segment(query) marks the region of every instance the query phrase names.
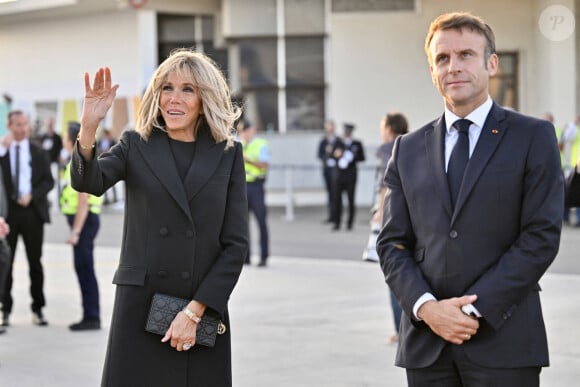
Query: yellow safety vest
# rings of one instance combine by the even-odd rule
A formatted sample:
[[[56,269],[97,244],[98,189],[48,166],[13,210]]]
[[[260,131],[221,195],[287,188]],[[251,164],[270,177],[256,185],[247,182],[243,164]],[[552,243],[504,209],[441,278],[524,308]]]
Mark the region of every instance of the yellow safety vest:
[[[577,126],[578,131],[573,143],[572,146],[570,158],[570,165],[575,166],[578,159],[578,155],[580,144],[580,126]],[[558,143],[560,143],[563,132],[563,128],[555,128]],[[560,151],[561,161],[561,165],[564,169],[566,162],[565,157],[563,150]]]
[[[76,214],[78,206],[78,191],[74,190],[71,185],[71,175],[70,171],[71,163],[69,162],[66,167],[63,179],[64,183],[65,184],[60,197],[60,202],[61,212],[65,215],[72,215]],[[89,208],[89,212],[96,214],[100,214],[103,198],[90,194],[89,195],[88,202]]]
[[[578,159],[578,155],[580,144],[580,127],[577,127],[578,131],[575,139],[572,146],[570,164],[571,162],[571,166],[575,166]]]
[[[268,144],[266,140],[259,138],[254,138],[250,143],[244,144],[243,148],[244,156],[248,159],[254,161],[259,161],[260,154],[263,147],[267,147]],[[267,168],[260,168],[252,164],[246,162],[245,165],[246,178],[246,182],[254,182],[258,180],[265,180],[267,173]]]

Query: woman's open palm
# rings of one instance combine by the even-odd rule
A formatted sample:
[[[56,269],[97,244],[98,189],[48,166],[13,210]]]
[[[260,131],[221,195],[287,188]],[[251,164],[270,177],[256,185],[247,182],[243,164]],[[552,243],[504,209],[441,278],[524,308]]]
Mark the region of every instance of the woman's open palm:
[[[94,77],[93,85],[90,84],[90,75],[86,72],[84,77],[85,83],[85,93],[83,105],[83,121],[98,125],[105,116],[111,106],[116,94],[119,85],[111,86],[111,70],[106,66],[105,68],[99,68]]]

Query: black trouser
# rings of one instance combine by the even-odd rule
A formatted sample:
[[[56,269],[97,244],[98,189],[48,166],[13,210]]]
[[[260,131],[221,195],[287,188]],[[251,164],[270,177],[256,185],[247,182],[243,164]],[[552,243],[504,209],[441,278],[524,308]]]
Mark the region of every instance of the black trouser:
[[[247,191],[248,207],[249,211],[254,213],[258,224],[260,235],[260,245],[261,251],[260,253],[261,261],[265,262],[269,255],[269,238],[267,225],[266,221],[267,213],[265,202],[264,181],[259,181],[255,182],[247,182]],[[248,248],[248,254],[245,262],[249,262],[250,252]]]
[[[334,214],[335,215],[334,222],[336,228],[340,227],[341,222],[343,205],[342,204],[342,193],[347,192],[348,208],[348,213],[347,228],[352,228],[355,216],[355,192],[357,177],[356,173],[348,172],[339,172],[335,184],[335,196],[334,203],[335,207]]]
[[[326,189],[327,193],[327,199],[328,221],[335,222],[335,215],[334,210],[335,212],[334,198],[335,196],[333,191],[334,189],[333,177],[334,169],[333,167],[329,167],[323,166],[323,175]]]
[[[83,310],[83,320],[100,320],[99,295],[98,285],[94,268],[94,242],[100,226],[100,215],[89,212],[79,237],[78,242],[73,248],[74,258],[74,265],[81,291]],[[71,229],[74,223],[75,215],[67,215],[67,221]]]
[[[407,369],[408,387],[538,387],[541,367],[505,368],[488,368],[472,363],[465,353],[461,345],[448,344],[444,349],[435,363],[428,367],[419,369]]]
[[[12,312],[13,300],[11,293],[13,278],[12,272],[18,236],[21,235],[23,240],[29,267],[30,285],[30,292],[32,299],[31,309],[36,312],[41,310],[45,305],[45,299],[43,291],[44,276],[41,261],[44,232],[44,222],[31,204],[27,207],[22,207],[12,202],[10,205],[7,222],[10,227],[10,232],[6,237],[12,252],[10,269],[5,282],[2,310],[5,314]]]

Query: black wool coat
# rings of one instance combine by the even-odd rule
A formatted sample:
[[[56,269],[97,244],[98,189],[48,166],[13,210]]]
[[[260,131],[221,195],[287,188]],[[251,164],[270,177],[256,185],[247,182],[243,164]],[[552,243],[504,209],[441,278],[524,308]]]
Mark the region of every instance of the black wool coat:
[[[243,262],[248,246],[248,222],[245,177],[241,144],[237,143],[229,149],[225,149],[226,142],[215,143],[207,126],[198,131],[195,157],[183,183],[179,176],[166,133],[156,129],[146,142],[134,131],[125,131],[119,143],[96,159],[85,161],[76,147],[73,155],[71,173],[73,188],[99,196],[119,180],[125,180],[125,213],[120,261],[113,282],[117,287],[102,382],[102,386],[231,386],[231,358],[230,331],[227,303],[243,267]],[[227,328],[226,334],[218,335],[214,349],[196,345],[190,351],[178,352],[167,343],[160,343],[161,337],[144,330],[152,296],[156,292],[197,300],[220,313]]]

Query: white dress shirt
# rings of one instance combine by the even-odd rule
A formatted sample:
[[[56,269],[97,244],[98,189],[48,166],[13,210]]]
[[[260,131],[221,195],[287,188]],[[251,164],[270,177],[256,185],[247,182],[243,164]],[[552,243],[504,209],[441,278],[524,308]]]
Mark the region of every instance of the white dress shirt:
[[[464,118],[470,120],[472,123],[469,128],[469,157],[471,157],[481,133],[482,129],[493,104],[493,102],[488,94],[486,101]],[[445,169],[447,173],[448,166],[452,151],[458,140],[458,130],[452,125],[461,118],[449,110],[445,107],[444,117],[446,126],[445,143]],[[425,302],[437,299],[430,293],[425,293],[416,301],[413,307],[413,315],[417,320],[421,320],[416,313]],[[465,314],[473,314],[478,317],[482,316],[473,305],[469,304],[461,308]]]
[[[18,198],[31,193],[32,190],[31,181],[32,176],[31,163],[30,144],[28,139],[25,139],[19,142],[14,141],[10,144],[9,149],[10,160],[12,179],[14,182],[16,167],[16,146],[20,145],[19,154],[20,152],[19,159],[20,164],[19,167],[19,191],[17,194]]]

